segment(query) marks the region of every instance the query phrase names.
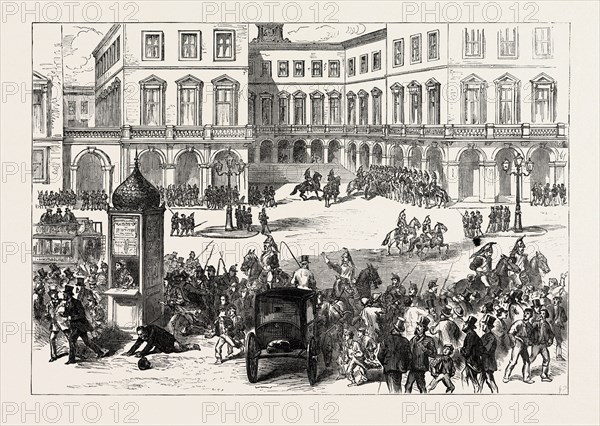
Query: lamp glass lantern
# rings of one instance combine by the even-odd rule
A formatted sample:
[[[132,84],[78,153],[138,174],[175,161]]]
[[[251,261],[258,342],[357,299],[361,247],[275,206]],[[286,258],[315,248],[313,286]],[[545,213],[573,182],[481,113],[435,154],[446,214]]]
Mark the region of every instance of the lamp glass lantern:
[[[508,159],[505,159],[502,164],[503,166],[503,170],[506,172],[508,172],[510,168],[510,163]]]
[[[530,174],[533,171],[534,165],[533,161],[530,158],[526,163],[526,169]]]

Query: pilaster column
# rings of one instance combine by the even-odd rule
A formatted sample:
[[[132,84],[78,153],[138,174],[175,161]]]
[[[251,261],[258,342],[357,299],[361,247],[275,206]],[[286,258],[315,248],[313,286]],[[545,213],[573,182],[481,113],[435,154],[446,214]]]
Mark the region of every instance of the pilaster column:
[[[495,202],[496,192],[496,163],[492,161],[487,162],[483,163],[483,170],[480,188],[480,192],[479,197],[480,201],[484,202],[488,202],[492,203]],[[481,172],[481,166],[480,168],[480,174]]]
[[[455,161],[448,161],[447,173],[448,193],[451,198],[455,200],[459,198],[459,162]]]
[[[71,189],[75,192],[77,192],[77,175],[78,165],[73,165],[73,163],[70,167],[70,173]]]

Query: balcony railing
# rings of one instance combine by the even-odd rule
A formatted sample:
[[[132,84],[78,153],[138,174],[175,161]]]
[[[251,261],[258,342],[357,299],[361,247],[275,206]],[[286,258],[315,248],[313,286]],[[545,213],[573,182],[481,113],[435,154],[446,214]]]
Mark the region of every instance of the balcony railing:
[[[169,126],[138,126],[108,127],[70,128],[65,128],[64,135],[66,140],[113,140],[114,142],[125,140],[135,142],[141,140],[154,140],[163,141],[183,140],[187,141],[204,140],[246,140],[253,137],[253,130],[252,126],[214,126],[210,125],[200,126]]]
[[[267,135],[280,136],[301,134],[312,135],[330,135],[337,134],[352,137],[352,135],[371,135],[389,137],[425,138],[438,139],[483,139],[554,138],[563,139],[567,137],[567,127],[564,123],[550,124],[531,124],[527,123],[512,125],[501,125],[488,123],[479,125],[469,125],[465,124],[455,125],[444,124],[436,125],[417,125],[413,124],[381,125],[286,125],[253,126],[257,135]]]

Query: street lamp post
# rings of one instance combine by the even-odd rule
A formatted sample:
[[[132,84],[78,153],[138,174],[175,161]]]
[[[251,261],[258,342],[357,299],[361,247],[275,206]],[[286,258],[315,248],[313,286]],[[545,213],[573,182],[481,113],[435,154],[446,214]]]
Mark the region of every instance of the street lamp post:
[[[227,155],[224,162],[215,162],[212,166],[218,175],[227,175],[227,199],[226,214],[225,231],[234,231],[232,212],[232,204],[233,200],[232,196],[231,177],[239,175],[243,172],[246,166],[244,162],[235,158],[232,153],[230,148],[228,148]]]
[[[524,158],[519,153],[514,159],[513,164],[516,171],[511,171],[511,162],[506,158],[503,163],[503,170],[508,174],[516,176],[516,203],[514,224],[513,231],[518,233],[523,232],[521,212],[521,194],[522,180],[523,176],[529,176],[533,169],[534,164],[530,159],[525,162],[525,170],[523,170],[523,162]]]

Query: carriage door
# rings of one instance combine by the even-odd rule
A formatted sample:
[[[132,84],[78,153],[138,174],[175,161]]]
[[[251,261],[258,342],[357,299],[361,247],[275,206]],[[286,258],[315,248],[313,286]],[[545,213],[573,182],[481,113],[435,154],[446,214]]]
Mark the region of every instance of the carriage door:
[[[305,345],[308,345],[311,337],[315,336],[315,331],[314,304],[312,299],[308,299],[306,303],[306,334],[304,337]]]

